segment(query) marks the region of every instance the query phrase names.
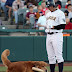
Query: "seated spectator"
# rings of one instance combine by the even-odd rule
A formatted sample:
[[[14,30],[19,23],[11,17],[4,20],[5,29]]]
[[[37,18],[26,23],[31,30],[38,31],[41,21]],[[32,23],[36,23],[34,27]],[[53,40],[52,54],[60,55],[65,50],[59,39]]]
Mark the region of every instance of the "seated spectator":
[[[72,5],[70,4],[67,5],[67,10],[65,10],[64,14],[65,12],[65,16],[68,16],[69,12],[71,12],[71,7]]]
[[[19,0],[15,0],[13,3],[12,8],[13,8],[13,12],[15,17],[15,24],[17,25],[16,28],[17,30],[18,28],[18,10],[19,8],[24,9],[24,1]]]
[[[67,0],[67,2],[65,6],[66,10],[67,9],[67,5],[70,4],[71,4],[71,0]]]
[[[38,5],[41,5],[43,1],[44,2],[46,3],[46,0],[43,0],[39,2]]]
[[[42,10],[41,10],[45,16],[46,9],[47,10],[49,9],[47,8],[46,7],[46,6],[45,2],[42,2],[41,5],[42,6]]]
[[[7,0],[1,0],[1,7],[3,10],[5,14],[5,19],[4,19],[6,22],[7,18],[7,14],[5,4]]]
[[[37,6],[38,4],[36,0],[27,0],[26,3],[27,3],[27,7],[30,8],[28,6],[31,4]]]
[[[65,29],[69,29],[67,30],[72,29],[72,22],[71,24],[70,19],[67,18],[66,20],[66,24]]]
[[[9,20],[8,21],[12,20],[11,19],[11,14],[12,8],[12,4],[14,0],[7,0],[5,4],[6,8],[10,9],[8,11]]]
[[[39,28],[39,30],[44,30],[46,26],[46,19],[45,15],[41,14],[43,15],[39,17],[37,24]]]
[[[62,6],[61,1],[57,0],[54,0],[56,5],[57,3],[59,8],[59,10]]]
[[[71,23],[72,23],[72,5],[71,7],[71,12],[69,12],[68,17],[69,18]]]
[[[42,13],[42,16],[40,16],[37,23],[39,30],[45,30],[46,24],[46,18]],[[44,33],[40,32],[39,33],[40,35],[44,35]]]
[[[37,7],[38,11],[39,12],[35,13],[36,20],[38,20],[40,16],[40,11],[41,13],[42,8],[43,7],[39,6]]]
[[[1,0],[0,1],[0,17],[1,15]]]
[[[27,2],[26,1],[28,0],[21,0],[24,1],[24,7],[27,8]]]
[[[29,11],[26,15],[27,24],[30,24],[30,17],[35,17],[35,13],[33,11],[33,5],[30,4],[29,7]]]

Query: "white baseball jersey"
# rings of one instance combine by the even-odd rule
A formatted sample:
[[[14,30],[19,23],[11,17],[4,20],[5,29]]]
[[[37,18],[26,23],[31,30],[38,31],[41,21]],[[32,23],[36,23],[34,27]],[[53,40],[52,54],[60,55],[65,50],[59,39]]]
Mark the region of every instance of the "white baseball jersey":
[[[46,26],[56,26],[62,24],[66,24],[65,17],[64,13],[59,9],[53,12],[51,12],[51,11],[46,14]],[[58,30],[54,29],[46,29],[45,32],[62,32],[64,30],[62,29]]]

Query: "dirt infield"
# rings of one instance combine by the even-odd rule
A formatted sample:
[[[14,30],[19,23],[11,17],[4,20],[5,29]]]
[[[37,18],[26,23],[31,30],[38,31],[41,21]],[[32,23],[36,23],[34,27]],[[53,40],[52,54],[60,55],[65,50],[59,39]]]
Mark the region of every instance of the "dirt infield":
[[[64,66],[72,66],[72,63],[64,63]]]

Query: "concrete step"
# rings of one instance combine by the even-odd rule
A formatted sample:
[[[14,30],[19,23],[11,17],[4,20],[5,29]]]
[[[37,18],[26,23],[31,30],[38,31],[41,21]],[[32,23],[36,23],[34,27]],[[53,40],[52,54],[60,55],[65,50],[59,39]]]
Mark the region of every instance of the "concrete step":
[[[29,33],[24,33],[19,32],[15,33],[10,33],[9,36],[28,36]]]
[[[0,17],[0,21],[1,19],[3,22],[4,18],[5,17]]]
[[[6,15],[3,13],[2,12],[0,17],[4,17]]]
[[[5,26],[9,29],[16,29],[16,25],[3,25]],[[19,25],[19,28],[23,28],[23,26],[21,25]]]
[[[5,25],[10,25],[10,22],[8,21],[2,21],[2,24]]]
[[[65,8],[66,2],[62,2],[62,8]]]
[[[16,25],[2,25],[9,29],[16,29]],[[19,25],[19,29],[23,29],[23,25]],[[24,26],[24,29],[29,29],[29,26]]]

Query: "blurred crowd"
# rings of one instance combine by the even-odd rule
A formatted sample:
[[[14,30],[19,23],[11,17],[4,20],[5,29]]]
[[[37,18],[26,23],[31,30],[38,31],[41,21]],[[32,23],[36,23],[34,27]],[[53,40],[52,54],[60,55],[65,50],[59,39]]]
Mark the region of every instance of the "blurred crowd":
[[[8,21],[10,22],[12,18],[13,17],[14,17],[16,26],[16,29],[18,29],[19,23],[18,25],[19,21],[19,17],[21,17],[19,15],[23,13],[23,23],[27,25],[30,25],[30,28],[36,28],[34,29],[44,30],[45,28],[45,26],[46,22],[45,24],[46,20],[45,15],[47,14],[49,10],[47,6],[49,3],[53,2],[57,7],[57,9],[62,9],[62,1],[60,0],[1,0],[0,3],[1,3],[0,10],[1,8],[0,12],[0,16],[2,11],[4,12],[4,15],[5,19],[3,20]],[[65,10],[64,13],[66,17],[66,25],[65,29],[72,29],[72,7],[71,0],[67,0],[67,2],[65,6]]]

